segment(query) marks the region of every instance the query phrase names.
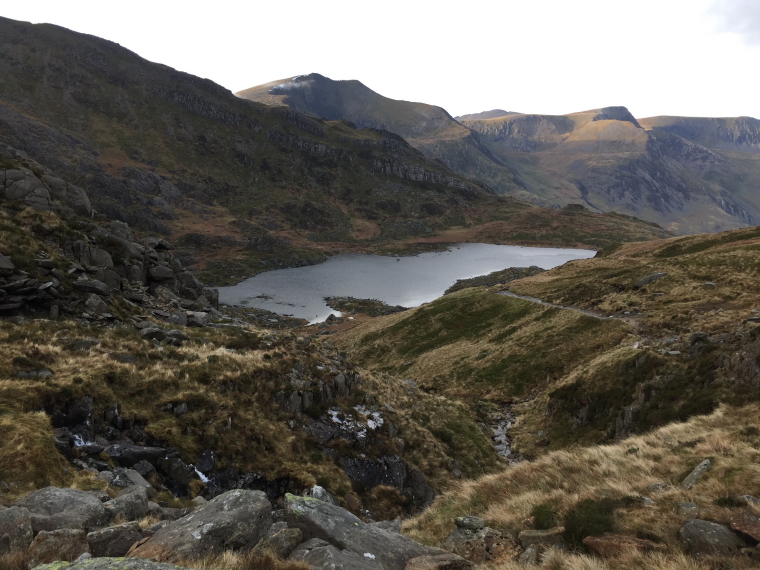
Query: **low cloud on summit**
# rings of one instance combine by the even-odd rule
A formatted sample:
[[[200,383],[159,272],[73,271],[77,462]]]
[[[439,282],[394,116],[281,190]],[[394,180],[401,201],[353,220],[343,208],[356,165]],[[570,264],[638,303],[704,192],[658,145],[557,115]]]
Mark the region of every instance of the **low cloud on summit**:
[[[710,13],[718,19],[718,27],[720,31],[738,34],[746,42],[753,45],[760,46],[760,0],[717,0],[711,5]]]

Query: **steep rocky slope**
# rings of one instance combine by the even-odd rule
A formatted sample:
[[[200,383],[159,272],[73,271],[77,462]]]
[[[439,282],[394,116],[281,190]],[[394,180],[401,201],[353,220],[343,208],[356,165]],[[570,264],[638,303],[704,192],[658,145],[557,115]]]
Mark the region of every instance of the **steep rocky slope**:
[[[464,122],[467,126],[480,133],[482,142],[497,156],[519,173],[529,189],[546,199],[584,203],[597,210],[625,212],[655,222],[679,234],[729,229],[757,223],[760,218],[760,206],[757,202],[756,191],[760,168],[749,143],[758,132],[752,120],[703,120],[707,124],[717,126],[710,131],[717,134],[719,122],[739,125],[722,139],[718,134],[708,136],[698,129],[689,130],[684,125],[701,124],[701,120],[685,119],[677,123],[680,127],[659,127],[656,119],[637,122],[625,108],[609,108],[561,116],[516,115]],[[730,142],[734,139],[744,141],[740,144]]]
[[[521,184],[512,171],[482,146],[476,133],[459,123],[444,109],[433,105],[390,99],[373,91],[357,80],[335,81],[316,73],[276,81],[244,90],[235,94],[239,97],[271,105],[282,105],[301,112],[331,120],[346,119],[360,127],[380,128],[396,133],[431,159],[441,159],[447,166],[464,175],[483,182],[503,194],[507,193],[524,198],[530,198],[529,194],[523,195]]]
[[[504,216],[530,218],[540,211],[523,202],[499,200],[488,188],[460,176],[438,161],[429,159],[397,135],[374,128],[358,129],[344,121],[324,121],[281,107],[274,108],[241,99],[212,82],[147,61],[112,42],[50,25],[33,25],[0,18],[0,142],[13,147],[87,193],[94,209],[105,217],[129,223],[134,230],[167,236],[189,253],[184,262],[201,267],[205,278],[217,284],[233,283],[262,270],[319,262],[337,249],[380,250],[392,246],[401,251],[420,235],[428,237],[449,228],[481,224]],[[642,224],[626,222],[607,239],[627,239],[627,229],[640,234]],[[446,114],[443,122],[455,124]]]

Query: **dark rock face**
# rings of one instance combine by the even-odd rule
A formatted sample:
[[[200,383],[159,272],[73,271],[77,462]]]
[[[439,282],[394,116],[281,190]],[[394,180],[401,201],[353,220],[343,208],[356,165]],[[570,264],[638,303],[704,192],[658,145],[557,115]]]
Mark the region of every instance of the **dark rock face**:
[[[117,442],[105,448],[103,452],[117,463],[126,467],[131,467],[141,461],[145,461],[154,464],[166,453],[166,449],[155,447],[146,447],[124,442]]]
[[[226,549],[243,550],[250,550],[262,539],[271,525],[271,506],[264,493],[257,491],[234,490],[220,495],[186,516],[160,529],[144,543],[139,545],[131,553],[132,557],[151,558],[162,561],[192,560],[219,553]]]
[[[444,554],[442,550],[421,545],[402,535],[377,528],[363,522],[358,518],[342,508],[314,499],[299,497],[288,494],[285,498],[286,521],[290,527],[301,529],[306,540],[314,538],[320,539],[339,549],[351,551],[378,563],[385,570],[403,570],[409,560],[420,556]]]
[[[360,482],[365,488],[370,489],[379,485],[386,485],[395,488],[406,495],[417,508],[426,506],[432,502],[435,497],[435,492],[426,482],[424,473],[417,469],[410,469],[404,461],[397,455],[381,457],[377,460],[357,458],[340,458],[340,462],[343,469],[352,481]]]
[[[95,279],[85,279],[73,282],[73,287],[78,290],[87,293],[91,293],[104,296],[110,296],[111,291],[109,287],[104,283]]]
[[[25,508],[31,513],[32,525],[35,532],[62,529],[78,529],[93,530],[107,525],[112,518],[101,501],[87,492],[74,489],[60,489],[53,487],[47,487],[31,493],[19,500],[15,505]]]

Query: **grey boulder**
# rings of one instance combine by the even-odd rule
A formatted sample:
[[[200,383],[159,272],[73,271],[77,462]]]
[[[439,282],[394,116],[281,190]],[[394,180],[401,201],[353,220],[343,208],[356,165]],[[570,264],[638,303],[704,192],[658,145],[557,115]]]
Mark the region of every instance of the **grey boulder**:
[[[91,294],[85,302],[85,306],[88,313],[97,315],[101,315],[109,312],[109,308],[107,304],[103,301],[99,295],[95,294]]]
[[[16,502],[16,506],[25,508],[31,513],[32,525],[34,532],[62,529],[77,529],[92,530],[106,526],[112,517],[101,501],[88,492],[74,489],[61,489],[53,487],[47,487],[31,493]]]
[[[257,544],[253,550],[254,554],[263,554],[268,552],[280,558],[287,558],[292,552],[303,540],[303,536],[300,529],[292,528],[287,528],[287,523],[283,521],[275,523],[271,526],[264,538]]]
[[[84,530],[68,529],[61,529],[53,531],[41,531],[33,540],[28,551],[28,567],[33,568],[41,564],[54,562],[59,560],[68,561],[73,561],[83,554],[90,552]]]
[[[291,555],[289,559],[305,562],[312,568],[330,570],[383,570],[383,566],[377,562],[374,555],[367,552],[364,556],[348,550],[341,550],[320,539],[312,539],[300,545]]]
[[[0,511],[0,554],[13,553],[23,551],[29,546],[32,541],[33,535],[30,512],[25,508],[19,507],[12,507],[7,509]]]
[[[711,463],[710,459],[704,459],[681,483],[681,487],[686,490],[690,490],[697,482],[700,477],[711,467]]]
[[[413,558],[429,555],[446,554],[443,550],[422,545],[402,535],[375,527],[362,521],[351,513],[337,506],[315,499],[286,494],[285,499],[285,517],[290,528],[300,528],[306,540],[314,538],[323,540],[340,550],[347,550],[376,563],[386,570],[404,570],[407,562]]]
[[[92,555],[98,557],[119,557],[124,556],[135,543],[142,539],[140,528],[137,522],[130,522],[128,523],[106,528],[87,534],[86,539]]]
[[[686,520],[678,532],[678,538],[684,547],[685,551],[690,554],[721,555],[735,555],[745,544],[741,539],[727,527],[716,523],[697,519]]]
[[[644,277],[635,282],[634,287],[636,289],[643,287],[668,275],[666,272],[658,272],[651,274]]]
[[[146,541],[132,550],[129,555],[144,558],[151,558],[162,561],[192,560],[218,554],[226,550],[251,550],[264,536],[272,525],[271,505],[262,491],[233,490],[220,495],[186,516],[162,528]]]
[[[166,281],[170,280],[174,278],[174,272],[170,268],[158,265],[149,268],[148,274],[151,279],[155,281]]]
[[[105,503],[105,507],[111,514],[113,518],[119,517],[123,520],[130,521],[134,521],[145,517],[148,513],[148,492],[146,488],[141,486],[131,486],[121,491],[117,497]]]

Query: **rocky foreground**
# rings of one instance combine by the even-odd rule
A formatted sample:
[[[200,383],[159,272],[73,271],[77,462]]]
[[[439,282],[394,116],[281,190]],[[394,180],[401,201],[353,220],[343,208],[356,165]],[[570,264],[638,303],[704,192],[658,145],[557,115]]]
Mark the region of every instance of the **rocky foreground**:
[[[335,499],[321,487],[315,486],[302,497],[289,494],[274,508],[264,492],[238,489],[224,493],[209,501],[197,498],[193,509],[170,509],[151,501],[156,492],[139,474],[130,470],[125,473],[126,486],[112,499],[108,493],[49,487],[35,491],[17,501],[13,507],[0,509],[0,546],[6,555],[22,554],[30,569],[58,561],[70,561],[75,568],[122,568],[124,562],[112,560],[124,556],[151,560],[143,563],[129,562],[128,568],[163,568],[155,562],[184,563],[206,559],[230,551],[247,552],[303,562],[314,568],[374,570],[395,570],[433,568],[468,568],[473,564],[444,550],[422,545],[400,534],[400,520],[368,524],[335,504]]]

